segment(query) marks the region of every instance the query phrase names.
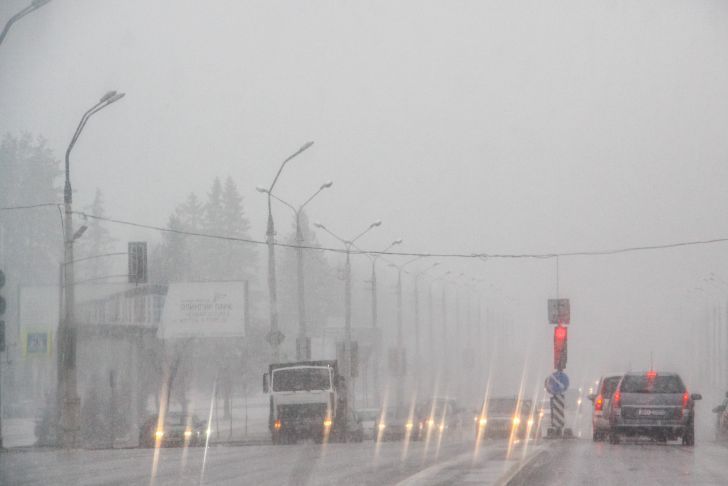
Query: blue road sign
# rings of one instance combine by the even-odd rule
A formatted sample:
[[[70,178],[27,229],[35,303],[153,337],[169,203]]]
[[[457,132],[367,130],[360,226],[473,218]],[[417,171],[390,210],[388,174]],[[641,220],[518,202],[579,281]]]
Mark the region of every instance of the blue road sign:
[[[560,371],[556,371],[547,378],[546,383],[546,388],[548,392],[552,395],[561,395],[568,389],[569,385],[569,378],[564,372]]]

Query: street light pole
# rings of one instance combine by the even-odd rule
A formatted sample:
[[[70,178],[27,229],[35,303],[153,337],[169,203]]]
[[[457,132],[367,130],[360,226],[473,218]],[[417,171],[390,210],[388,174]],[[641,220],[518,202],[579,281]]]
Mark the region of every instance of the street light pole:
[[[333,185],[333,181],[327,181],[319,187],[320,188],[301,204],[297,208],[261,187],[255,188],[260,192],[269,194],[269,199],[272,197],[291,209],[294,213],[296,226],[296,251],[297,273],[297,284],[299,331],[296,344],[296,356],[298,361],[307,360],[311,360],[310,351],[310,342],[308,337],[306,311],[305,304],[305,286],[303,256],[303,246],[305,242],[301,225],[300,218],[302,212],[306,205],[314,199],[319,193]]]
[[[77,332],[75,320],[74,257],[74,241],[84,233],[84,225],[74,234],[72,215],[72,191],[70,179],[70,153],[90,117],[97,112],[122,98],[125,94],[110,90],[94,106],[84,113],[65,154],[64,217],[64,278],[63,282],[65,302],[64,317],[59,324],[58,337],[58,397],[58,433],[60,445],[66,448],[74,448],[77,444],[77,437],[80,427],[80,400],[77,387],[76,360]]]
[[[451,274],[451,271],[447,271],[438,278],[442,281],[441,290],[441,311],[442,319],[441,332],[442,342],[441,365],[443,378],[442,382],[447,383],[448,377],[448,358],[447,319],[447,282],[446,277]]]
[[[3,29],[0,33],[0,46],[3,41],[11,27],[14,23],[30,13],[40,8],[52,0],[33,0],[30,5],[25,8],[16,14],[8,20]]]
[[[420,324],[419,315],[419,291],[418,282],[420,277],[424,275],[429,271],[438,266],[440,262],[434,262],[432,265],[414,275],[414,318],[415,340],[415,355],[414,359],[415,381],[416,388],[419,389],[421,376],[420,367],[420,329],[419,322]],[[433,359],[431,355],[429,359]]]
[[[378,326],[378,298],[377,287],[376,264],[381,254],[374,254],[371,258],[372,262],[371,275],[371,312],[372,316],[371,327],[376,330]],[[372,362],[374,363],[373,370],[373,383],[375,402],[378,405],[380,401],[379,392],[379,371],[380,339],[375,335],[376,342],[374,343],[372,352],[373,358]],[[384,253],[393,247],[402,243],[403,239],[399,238],[395,240],[380,253]]]
[[[263,192],[267,193],[268,216],[267,223],[266,239],[268,251],[268,277],[269,303],[269,312],[270,330],[267,337],[268,342],[272,348],[272,358],[274,363],[280,361],[280,344],[284,340],[278,328],[277,293],[276,271],[275,256],[275,232],[274,223],[272,215],[272,191],[282,171],[288,162],[312,146],[314,142],[310,141],[301,146],[297,151],[288,157],[282,162],[274,179],[269,188]]]
[[[351,267],[350,258],[351,248],[357,240],[366,234],[372,229],[381,225],[381,220],[377,220],[369,225],[367,228],[355,237],[349,240],[344,239],[336,235],[321,223],[315,221],[314,226],[321,229],[339,241],[344,245],[346,254],[345,271],[345,336],[344,351],[342,359],[344,360],[343,366],[345,373],[345,379],[350,391],[350,398],[346,402],[350,410],[354,403],[355,397],[354,395],[355,389],[352,377],[351,348],[352,347],[351,334]]]
[[[418,256],[400,265],[391,263],[388,265],[398,270],[397,291],[397,352],[399,357],[398,362],[401,367],[406,360],[402,359],[406,354],[404,353],[403,330],[402,285],[402,273],[405,267],[422,257]],[[403,402],[405,383],[405,375],[398,370],[397,403],[397,407],[403,406]]]

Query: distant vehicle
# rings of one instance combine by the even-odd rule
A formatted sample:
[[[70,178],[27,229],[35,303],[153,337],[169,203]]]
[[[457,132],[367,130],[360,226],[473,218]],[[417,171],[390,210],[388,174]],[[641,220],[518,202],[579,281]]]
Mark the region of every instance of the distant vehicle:
[[[695,445],[694,416],[694,402],[703,398],[699,393],[689,394],[680,376],[675,373],[651,371],[625,374],[619,383],[610,401],[608,415],[610,424],[609,441],[613,444],[619,444],[621,436],[646,436],[662,442],[681,438],[683,445],[691,446]]]
[[[360,409],[356,411],[356,414],[359,422],[362,428],[363,437],[366,439],[374,439],[376,436],[376,423],[381,412],[377,409],[367,408],[369,409]]]
[[[624,373],[614,373],[602,377],[599,381],[595,393],[590,394],[588,397],[593,404],[592,417],[592,435],[593,441],[598,441],[606,439],[608,435],[610,426],[608,417],[604,412],[609,409],[609,404],[616,389]]]
[[[180,412],[167,412],[162,425],[159,424],[159,415],[151,415],[141,426],[139,440],[140,447],[154,447],[158,445],[159,447],[176,446],[200,446],[205,444],[206,440],[210,433],[206,423],[200,420],[197,416]]]
[[[421,438],[420,425],[421,421],[418,416],[416,410],[411,410],[409,406],[393,406],[379,412],[376,422],[376,438],[381,441],[394,440],[401,440],[406,438],[417,441]]]
[[[475,438],[512,437],[525,438],[529,433],[532,438],[537,435],[539,427],[536,423],[540,423],[540,412],[533,410],[532,400],[520,400],[516,397],[494,397],[486,400],[483,404],[479,414],[475,416]],[[534,417],[531,413],[538,413],[539,417]]]
[[[465,410],[460,407],[456,399],[447,397],[433,397],[417,406],[416,408],[419,419],[418,428],[424,436],[427,432],[449,433],[456,430],[460,430],[463,424]]]
[[[712,412],[716,414],[716,421],[715,438],[718,440],[724,440],[728,438],[728,393],[727,391],[725,397],[721,404],[713,408]]]
[[[323,360],[270,364],[268,373],[263,376],[263,391],[270,394],[269,425],[273,444],[295,443],[300,439],[310,438],[319,443],[326,438],[331,441],[361,440],[360,427],[351,411],[347,412],[347,390],[344,378],[339,374],[336,360]]]

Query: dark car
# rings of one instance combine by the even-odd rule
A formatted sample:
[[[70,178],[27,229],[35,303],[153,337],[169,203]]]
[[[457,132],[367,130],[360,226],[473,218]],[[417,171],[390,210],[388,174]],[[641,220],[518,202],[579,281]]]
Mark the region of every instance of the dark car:
[[[597,385],[596,392],[588,396],[589,400],[593,402],[592,421],[593,441],[599,441],[605,439],[608,434],[610,426],[608,416],[605,412],[609,410],[609,404],[620,380],[624,374],[620,373],[614,373],[602,377]]]
[[[444,434],[462,429],[463,421],[465,410],[460,407],[456,399],[447,397],[434,397],[422,403],[417,408],[417,414],[419,418],[418,428],[421,436],[435,432]]]
[[[681,438],[684,445],[693,446],[695,442],[694,421],[694,402],[703,398],[700,394],[689,394],[680,376],[676,373],[649,371],[639,373],[631,372],[624,375],[616,388],[609,405],[609,441],[613,444],[620,443],[620,436],[646,436],[662,442]]]
[[[419,440],[421,436],[419,425],[421,421],[417,414],[417,410],[413,410],[409,407],[403,406],[395,406],[381,411],[376,422],[376,439],[381,441],[390,440],[401,440],[407,438],[411,440]]]
[[[197,446],[204,445],[210,432],[207,425],[204,421],[199,420],[197,416],[180,412],[168,412],[165,417],[163,424],[159,424],[159,415],[152,415],[144,422],[140,428],[140,434],[139,441],[140,447],[154,447],[158,444],[160,447],[171,446]]]
[[[525,438],[527,434],[534,438],[537,434],[537,426],[533,426],[535,422],[533,415],[532,400],[519,400],[515,397],[496,397],[487,399],[482,406],[479,414],[475,416],[475,430],[476,438],[495,437],[513,437]]]

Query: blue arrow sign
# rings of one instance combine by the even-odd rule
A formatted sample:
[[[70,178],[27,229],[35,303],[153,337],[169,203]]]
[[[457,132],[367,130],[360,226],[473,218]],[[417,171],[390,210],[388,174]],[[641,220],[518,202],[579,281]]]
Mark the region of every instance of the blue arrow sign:
[[[546,383],[546,388],[548,392],[552,395],[561,395],[568,389],[569,385],[569,378],[564,372],[560,371],[556,371],[547,378]]]

